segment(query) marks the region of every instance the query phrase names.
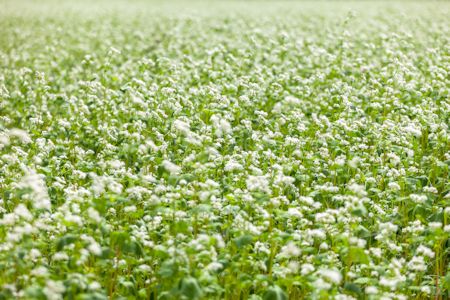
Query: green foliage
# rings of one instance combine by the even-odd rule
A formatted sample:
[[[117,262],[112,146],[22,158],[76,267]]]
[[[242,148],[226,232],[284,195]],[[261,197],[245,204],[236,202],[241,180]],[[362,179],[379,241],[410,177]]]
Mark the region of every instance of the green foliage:
[[[450,79],[448,2],[351,2],[201,1],[159,2],[111,0],[46,1],[2,0],[0,10],[0,299],[270,299],[447,299],[450,291],[450,180]]]
[[[288,297],[284,291],[278,286],[274,285],[269,288],[264,295],[263,299],[266,300],[287,300],[288,298]]]

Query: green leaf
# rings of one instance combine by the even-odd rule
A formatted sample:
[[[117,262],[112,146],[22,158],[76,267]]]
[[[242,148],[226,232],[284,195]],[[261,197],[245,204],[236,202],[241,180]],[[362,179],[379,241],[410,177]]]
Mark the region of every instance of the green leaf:
[[[427,176],[424,175],[416,177],[416,179],[420,181],[422,185],[422,186],[426,186],[428,184],[429,180]]]
[[[78,237],[75,235],[71,234],[67,234],[58,240],[56,248],[57,248],[57,251],[61,251],[65,246],[74,243],[76,240],[77,242]]]
[[[25,293],[28,299],[47,299],[47,298],[43,292],[43,289],[39,286],[34,285],[29,287],[25,290]]]
[[[367,238],[371,237],[371,233],[367,228],[362,225],[359,225],[357,230],[358,234],[359,237],[363,238]]]
[[[362,291],[360,287],[354,283],[350,283],[348,282],[344,284],[344,289],[351,292],[355,293],[359,295],[360,294],[362,294]]]
[[[369,259],[367,254],[365,253],[363,249],[355,247],[350,247],[348,250],[347,256],[346,257],[347,263],[352,264],[354,263],[367,264],[369,263]]]
[[[138,298],[141,299],[146,299],[148,298],[146,289],[145,288],[141,288],[138,292]]]
[[[99,292],[94,292],[96,293],[93,293],[77,295],[77,298],[75,299],[90,300],[107,300],[108,298],[108,297],[104,295]]]
[[[352,214],[359,217],[363,217],[367,214],[367,210],[364,205],[361,205],[359,206],[352,211]]]
[[[448,290],[450,290],[450,273],[449,273],[444,277],[444,282],[443,280],[444,284],[443,282],[445,288]]]
[[[167,260],[163,262],[160,269],[159,268],[158,274],[163,278],[167,278],[172,277],[175,273],[175,269],[176,267],[173,261],[174,260]]]
[[[201,297],[202,295],[202,291],[196,279],[192,277],[188,277],[182,279],[179,286],[179,290],[181,294],[182,295],[188,299],[197,299]]]
[[[264,295],[263,300],[286,300],[288,299],[287,295],[279,286],[275,285],[270,287],[269,288]]]
[[[116,232],[112,232],[111,235],[110,242],[113,248],[118,247],[119,249],[123,249],[124,248],[126,243],[129,239],[129,235],[127,232],[119,231],[114,231]]]
[[[235,239],[235,242],[239,249],[240,248],[241,248],[251,243],[252,243],[253,237],[252,235],[246,234],[247,235],[243,235]]]
[[[134,294],[135,290],[135,286],[133,282],[129,281],[121,281],[120,284],[126,291],[129,294]]]
[[[133,254],[138,257],[142,257],[144,253],[144,251],[142,245],[137,241],[131,241],[125,245],[124,250],[129,253]]]
[[[370,278],[364,277],[360,278],[359,278],[354,281],[355,284],[362,284],[360,285],[368,284],[370,282]]]

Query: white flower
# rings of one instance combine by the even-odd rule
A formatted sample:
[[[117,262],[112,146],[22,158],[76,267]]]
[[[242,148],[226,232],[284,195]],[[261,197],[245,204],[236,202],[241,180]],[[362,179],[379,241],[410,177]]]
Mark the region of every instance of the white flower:
[[[100,223],[101,221],[101,217],[98,211],[93,208],[94,207],[89,207],[87,211],[89,219],[96,223]]]
[[[237,162],[233,160],[229,160],[225,165],[224,170],[226,171],[243,170],[243,166]]]
[[[44,294],[46,295],[48,300],[59,300],[63,299],[63,294],[65,290],[64,284],[63,283],[59,281],[47,280],[46,285],[43,290]]]
[[[22,143],[27,144],[31,143],[32,141],[30,137],[26,131],[20,129],[14,128],[9,131],[9,136],[12,137],[18,138]]]
[[[413,202],[421,204],[421,203],[425,203],[427,200],[427,196],[425,195],[410,194],[409,196],[410,198]]]
[[[93,282],[89,284],[89,289],[92,290],[96,290],[101,289],[101,284],[99,282],[95,281],[93,281]]]
[[[312,273],[315,269],[313,265],[308,263],[306,263],[301,265],[301,273],[302,275],[306,275]]]
[[[289,185],[294,183],[296,179],[290,176],[285,176],[285,175],[281,173],[277,173],[279,174],[275,177],[274,183],[278,185]]]
[[[221,137],[224,135],[230,134],[232,130],[230,123],[225,119],[221,118],[217,115],[213,115],[211,118],[211,122],[212,121],[214,125],[215,131],[217,137]]]
[[[302,218],[303,216],[303,215],[297,207],[291,207],[289,208],[288,209],[287,213],[290,217],[297,218]]]
[[[116,159],[117,160],[112,160],[108,162],[109,167],[113,169],[117,169],[116,170],[124,167],[125,165],[125,163],[121,161]]]
[[[208,270],[214,272],[218,271],[223,268],[223,265],[221,263],[217,262],[211,262],[210,264],[206,266],[206,270]]]
[[[351,168],[355,169],[357,168],[360,161],[360,158],[356,156],[352,158],[348,163],[348,164]]]
[[[64,252],[56,252],[53,256],[53,260],[56,261],[64,261],[69,259],[69,256]]]
[[[379,283],[380,285],[391,289],[393,291],[400,282],[400,280],[396,278],[390,278],[382,276],[379,281]]]
[[[139,265],[138,269],[142,271],[142,272],[146,272],[147,273],[151,272],[151,267],[149,265],[145,264],[140,264],[142,265]]]
[[[31,193],[30,197],[32,202],[33,207],[36,209],[42,209],[51,210],[51,203],[48,194],[46,185],[44,180],[45,176],[41,174],[37,174],[35,170],[28,170],[27,173],[21,180],[17,186],[19,188],[25,189],[27,188],[31,189]]]
[[[377,287],[373,286],[367,286],[365,290],[366,294],[377,294],[378,292],[378,291]]]
[[[269,194],[271,193],[269,186],[269,183],[266,177],[267,176],[253,176],[251,175],[247,178],[246,182],[247,188],[250,191],[260,191],[265,192]]]
[[[190,125],[187,123],[183,121],[179,120],[175,120],[173,124],[174,128],[178,131],[185,135],[185,136],[189,136],[191,134]]]
[[[38,277],[45,277],[49,275],[48,269],[43,266],[39,266],[31,271],[31,275]]]
[[[24,204],[20,203],[14,210],[14,212],[17,216],[21,217],[26,220],[28,221],[32,219],[33,217],[33,216]]]
[[[331,284],[325,281],[321,278],[318,278],[317,280],[313,282],[313,285],[316,289],[321,290],[327,290],[331,288],[332,286]]]
[[[326,242],[322,242],[319,247],[319,249],[324,250],[328,250],[329,248],[328,244]]]
[[[423,256],[415,256],[409,261],[407,265],[408,269],[415,271],[420,271],[422,272],[426,270],[427,269],[425,261]]]
[[[10,141],[9,136],[3,133],[0,133],[0,149],[1,151],[4,147],[9,145],[10,143]]]
[[[287,258],[296,257],[300,255],[301,254],[301,250],[292,242],[289,242],[288,244],[282,247],[280,252],[279,255],[280,257]]]
[[[118,194],[122,193],[123,188],[122,184],[119,183],[115,181],[111,180],[109,180],[108,185],[108,189],[112,192],[116,194]]]
[[[421,128],[412,123],[411,123],[404,127],[404,129],[407,133],[411,134],[416,137],[421,137],[422,133]]]
[[[38,258],[41,257],[42,254],[41,253],[38,249],[34,249],[34,248],[30,250],[29,254],[29,258],[33,261],[34,261]]]
[[[167,160],[164,160],[162,163],[163,168],[171,174],[177,174],[181,173],[181,168],[173,163]]]
[[[423,191],[426,192],[430,193],[437,194],[438,192],[437,188],[436,188],[432,186],[427,186],[423,188]]]
[[[137,210],[137,207],[133,205],[129,206],[124,207],[124,209],[123,209],[125,213],[129,213],[138,211]]]
[[[402,190],[401,189],[400,185],[396,182],[389,182],[388,185],[389,189],[396,191]]]
[[[335,284],[339,284],[340,283],[342,279],[342,275],[341,274],[338,270],[334,269],[320,269],[318,272],[324,279]]]
[[[351,191],[355,194],[359,196],[365,196],[367,193],[364,186],[362,185],[356,184],[354,183],[350,185],[349,184],[348,189]]]
[[[297,274],[299,270],[300,266],[300,264],[296,261],[289,261],[287,268],[289,269],[290,273],[295,274]]]
[[[440,222],[431,222],[427,225],[432,229],[438,229],[442,228],[442,223]]]
[[[98,243],[93,241],[93,243],[92,241],[88,247],[88,250],[93,254],[98,256],[102,254],[102,250],[99,244]]]
[[[422,254],[425,256],[430,257],[428,258],[433,258],[435,255],[435,253],[429,248],[425,246],[421,245],[417,248],[417,253]]]

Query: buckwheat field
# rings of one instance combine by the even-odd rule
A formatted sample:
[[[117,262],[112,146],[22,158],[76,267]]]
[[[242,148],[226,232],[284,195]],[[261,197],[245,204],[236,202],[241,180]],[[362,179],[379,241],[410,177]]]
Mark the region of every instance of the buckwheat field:
[[[450,286],[450,2],[328,2],[220,1],[204,2],[86,1],[0,1],[0,299],[249,299],[276,300],[299,299],[448,299]]]

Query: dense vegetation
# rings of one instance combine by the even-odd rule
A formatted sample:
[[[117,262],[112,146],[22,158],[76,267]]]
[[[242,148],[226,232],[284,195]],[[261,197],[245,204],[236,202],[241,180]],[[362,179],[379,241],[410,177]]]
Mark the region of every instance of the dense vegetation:
[[[450,208],[450,97],[450,32],[448,3],[266,2],[185,2],[166,4],[139,2],[59,2],[49,0],[45,3],[0,1],[0,299],[266,299],[446,299],[450,285],[449,260]]]

